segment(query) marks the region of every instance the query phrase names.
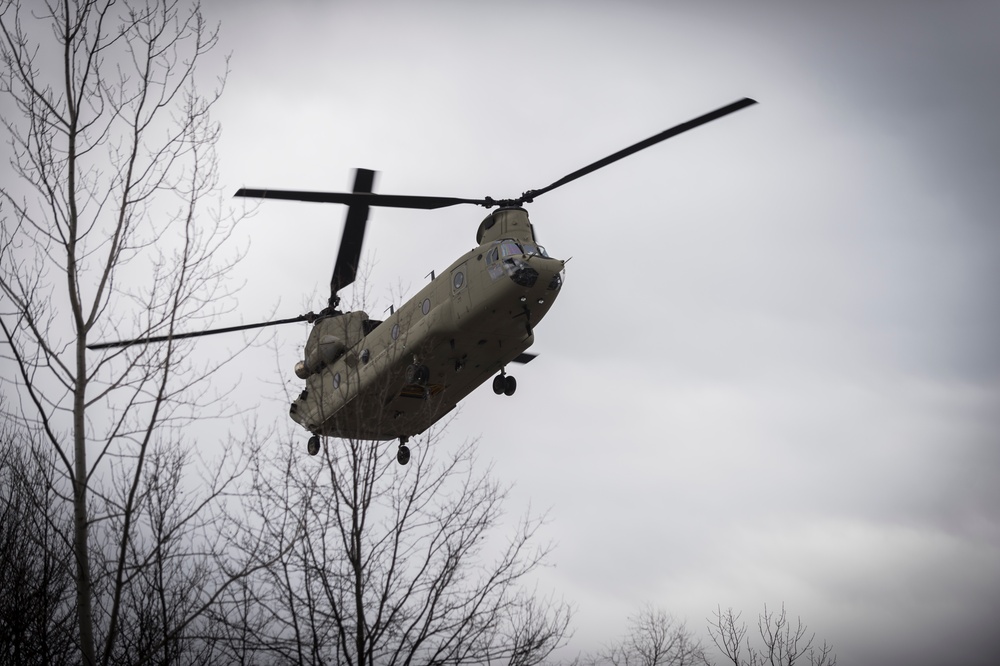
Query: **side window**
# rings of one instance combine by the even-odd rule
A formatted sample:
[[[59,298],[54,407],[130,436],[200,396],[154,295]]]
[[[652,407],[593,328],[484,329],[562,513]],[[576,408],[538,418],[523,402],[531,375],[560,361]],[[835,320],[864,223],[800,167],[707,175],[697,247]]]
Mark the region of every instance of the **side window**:
[[[465,272],[466,268],[466,264],[464,263],[452,272],[452,292],[456,293],[460,291],[465,287],[466,281],[466,276]]]
[[[504,275],[502,266],[499,262],[499,247],[494,247],[489,252],[487,256],[487,270],[491,280],[495,281]]]

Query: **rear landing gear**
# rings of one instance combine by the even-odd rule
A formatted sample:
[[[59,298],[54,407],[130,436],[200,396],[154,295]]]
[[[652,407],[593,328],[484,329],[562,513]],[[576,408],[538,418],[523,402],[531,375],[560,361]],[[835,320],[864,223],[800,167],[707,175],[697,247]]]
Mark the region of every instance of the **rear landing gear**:
[[[516,379],[512,376],[506,375],[502,370],[501,374],[496,376],[493,381],[492,386],[495,394],[511,396],[515,393],[517,385]]]
[[[399,437],[399,447],[397,451],[397,462],[401,465],[406,465],[410,458],[410,451],[406,444],[408,437]]]
[[[315,435],[310,437],[307,443],[307,450],[310,456],[314,456],[317,455],[320,449],[320,437]]]

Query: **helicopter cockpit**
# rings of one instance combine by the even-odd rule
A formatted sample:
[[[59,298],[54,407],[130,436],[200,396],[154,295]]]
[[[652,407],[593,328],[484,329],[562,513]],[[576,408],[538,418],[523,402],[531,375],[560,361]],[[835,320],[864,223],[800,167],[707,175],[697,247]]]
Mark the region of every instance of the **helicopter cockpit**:
[[[503,239],[495,242],[494,246],[487,254],[487,269],[492,279],[496,280],[506,273],[514,282],[522,286],[529,287],[534,284],[538,276],[538,271],[529,264],[532,256],[549,259],[550,257],[542,246],[532,242],[518,241],[511,239]],[[561,279],[552,281],[557,289],[561,284]]]

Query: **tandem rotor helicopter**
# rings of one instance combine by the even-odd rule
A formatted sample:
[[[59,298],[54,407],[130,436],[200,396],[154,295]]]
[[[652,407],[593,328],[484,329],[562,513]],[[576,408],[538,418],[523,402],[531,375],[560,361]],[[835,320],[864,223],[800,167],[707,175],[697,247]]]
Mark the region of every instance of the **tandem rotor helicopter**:
[[[667,139],[757,103],[747,97],[673,127],[571,173],[541,189],[527,191],[515,199],[472,199],[430,196],[407,196],[372,193],[375,171],[357,168],[352,193],[241,189],[234,196],[345,204],[348,210],[330,287],[330,296],[326,308],[287,319],[223,328],[89,345],[91,349],[120,347],[301,322],[312,324],[303,359],[295,367],[295,374],[306,386],[288,408],[291,418],[311,433],[306,447],[310,456],[319,453],[321,436],[375,440],[398,439],[397,462],[405,465],[411,456],[406,441],[434,424],[477,387],[491,379],[495,394],[511,396],[518,386],[514,377],[506,373],[506,366],[535,358],[526,351],[534,343],[534,328],[551,307],[563,286],[565,261],[551,257],[535,239],[525,206],[541,195]],[[355,281],[368,214],[371,206],[432,210],[461,204],[497,208],[480,223],[476,236],[477,247],[460,257],[384,320],[371,319],[364,311],[341,312],[338,292]]]

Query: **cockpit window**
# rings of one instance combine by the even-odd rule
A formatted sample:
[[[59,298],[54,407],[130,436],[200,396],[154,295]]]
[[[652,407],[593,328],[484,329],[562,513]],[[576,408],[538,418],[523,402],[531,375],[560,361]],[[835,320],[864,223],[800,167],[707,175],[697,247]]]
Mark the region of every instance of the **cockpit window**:
[[[503,240],[500,246],[502,256],[506,257],[524,254],[523,252],[518,244],[511,240]]]
[[[549,256],[545,250],[542,246],[530,243],[525,243],[522,245],[524,254],[531,255],[536,254],[543,257],[547,257]]]
[[[504,240],[500,242],[500,252],[503,257],[508,257],[524,255],[538,255],[544,257],[549,256],[542,246],[532,243],[521,243],[511,240]],[[490,253],[490,259],[495,261],[495,254]]]

